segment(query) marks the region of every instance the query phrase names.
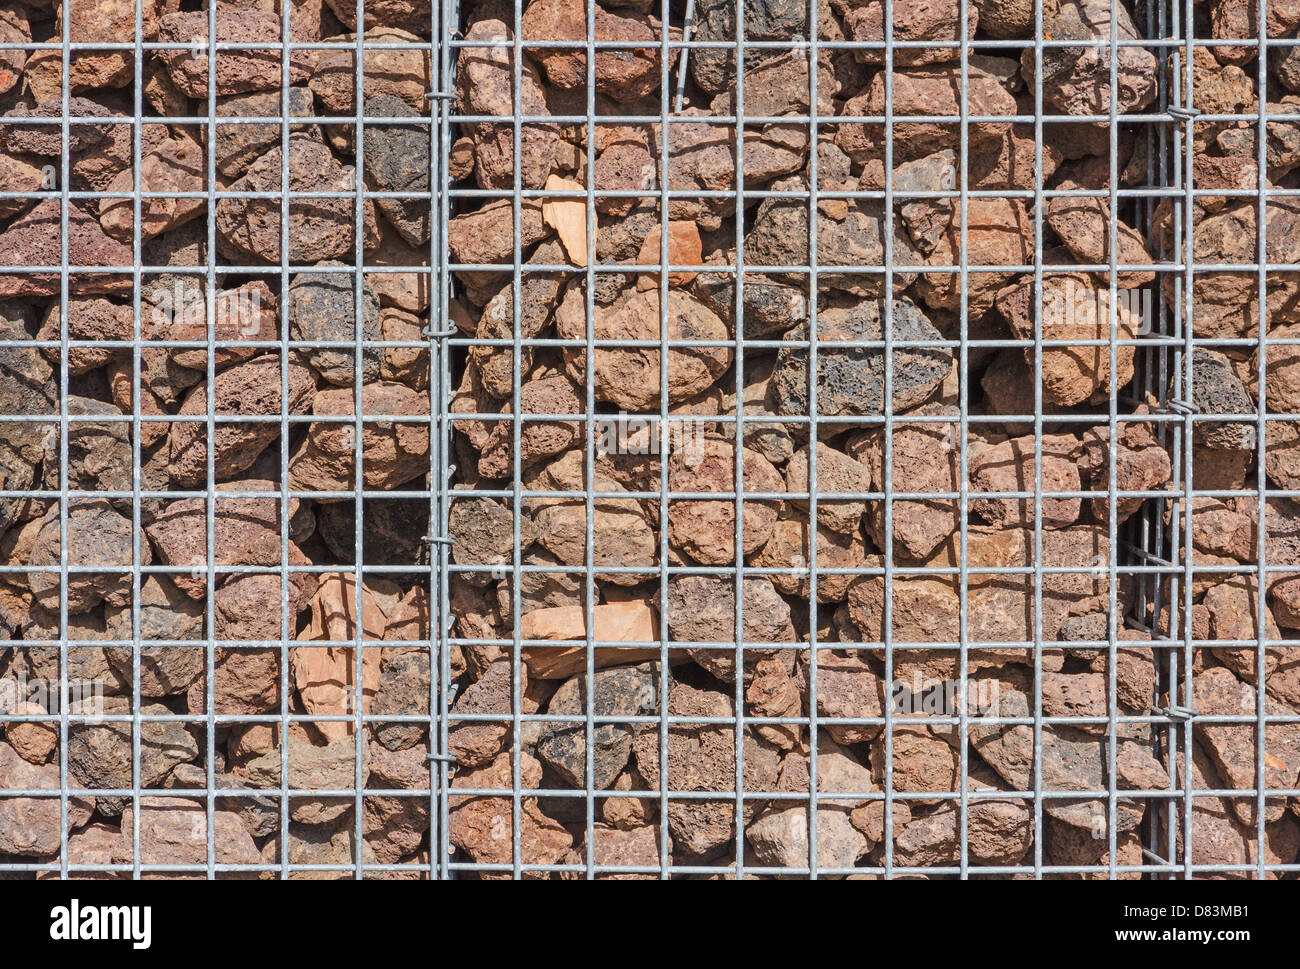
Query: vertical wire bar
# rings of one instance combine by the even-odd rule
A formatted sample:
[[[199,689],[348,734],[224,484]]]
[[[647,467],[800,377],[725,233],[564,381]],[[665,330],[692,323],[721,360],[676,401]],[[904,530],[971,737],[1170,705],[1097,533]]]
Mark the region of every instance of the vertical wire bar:
[[[585,855],[585,877],[589,882],[595,878],[594,790],[595,778],[594,768],[595,612],[595,505],[594,374],[598,364],[593,342],[595,337],[595,305],[594,298],[597,219],[595,213],[595,97],[596,91],[595,0],[585,0],[585,40],[587,164],[585,170],[584,205],[585,229],[588,251],[585,269],[584,312],[588,351],[585,361],[585,424],[586,452],[584,456],[584,593],[585,629],[584,682],[585,694],[584,725],[584,811],[587,848]],[[516,339],[519,331],[520,302],[515,296]],[[661,375],[668,367],[666,350],[660,353]],[[517,466],[523,457],[516,438],[515,461]],[[666,226],[660,242],[666,242]],[[521,364],[516,356],[516,371]],[[666,309],[661,301],[661,315]]]
[[[1109,267],[1108,314],[1108,384],[1107,490],[1108,532],[1107,569],[1108,604],[1107,743],[1106,747],[1108,874],[1109,880],[1116,880],[1118,843],[1117,820],[1117,728],[1118,596],[1118,531],[1117,464],[1120,452],[1118,414],[1118,263],[1118,13],[1114,3],[1110,6],[1108,65],[1109,70],[1108,179],[1109,196],[1108,203],[1107,247]]]
[[[133,264],[132,365],[132,543],[131,556],[132,708],[131,740],[132,752],[132,844],[133,858],[138,858],[141,803],[142,738],[141,711],[141,535],[142,531],[140,497],[141,475],[140,433],[141,429],[141,319],[142,171],[142,149],[143,25],[142,0],[135,1],[133,69],[132,173],[132,234]]]
[[[744,878],[744,684],[744,649],[743,454],[743,423],[737,423],[733,453],[734,520],[733,525],[734,558],[734,600],[733,604],[734,666],[733,700],[735,712],[734,735],[735,853],[734,864],[737,879]],[[735,14],[736,78],[734,104],[735,120],[734,143],[736,244],[737,274],[735,289],[735,365],[738,390],[736,408],[738,413],[743,411],[743,382],[744,360],[743,332],[744,200],[744,158],[745,86],[744,81],[745,13],[743,3],[736,3]],[[809,841],[815,844],[815,806]],[[811,239],[815,239],[814,223],[810,222]],[[811,866],[815,869],[815,850]]]
[[[688,45],[680,48],[679,70],[673,112],[682,111],[690,49]],[[682,42],[689,44],[694,25],[695,0],[687,0],[682,29]],[[670,22],[668,0],[663,0],[661,7],[661,21],[664,39],[664,55],[668,53],[667,44]],[[663,114],[667,116],[667,90],[665,87],[663,97]],[[668,71],[665,64],[665,77]]]
[[[435,335],[447,325],[447,314],[440,311],[444,283],[438,255],[443,251],[448,180],[444,183],[443,127],[449,108],[437,96],[427,99],[430,106],[429,137],[430,238],[429,243],[429,342],[428,389],[430,460],[429,483],[429,535],[445,536],[447,530],[440,528],[442,484],[446,479],[447,450],[443,446],[440,407],[446,389],[441,376],[442,360],[449,347],[444,338]],[[427,543],[429,562],[428,590],[429,624],[426,632],[429,679],[427,731],[429,761],[429,880],[439,880],[447,856],[440,848],[442,825],[443,784],[447,774],[446,749],[440,738],[439,696],[446,681],[441,669],[443,643],[438,622],[443,571],[439,561],[444,542]],[[445,46],[441,20],[445,15],[444,3],[430,6],[430,35],[433,43],[428,57],[433,95],[451,90],[442,62]]]
[[[1193,0],[1186,0],[1184,11],[1186,38],[1186,61],[1184,65],[1186,92],[1184,106],[1188,111],[1183,159],[1186,190],[1183,197],[1185,212],[1183,255],[1184,268],[1183,281],[1186,324],[1184,334],[1181,378],[1178,382],[1182,399],[1193,402],[1194,317],[1195,301],[1194,280],[1195,264],[1194,233],[1194,164],[1195,124],[1189,114],[1194,111],[1194,78],[1195,26]],[[1184,639],[1183,690],[1185,707],[1194,706],[1194,657],[1192,624],[1194,543],[1193,538],[1194,448],[1193,436],[1194,426],[1191,412],[1184,412],[1182,423],[1184,477],[1181,495],[1184,512],[1183,612],[1181,619]],[[1193,758],[1194,730],[1191,721],[1183,721],[1183,856],[1184,878],[1190,880],[1193,876]],[[1175,685],[1170,685],[1170,696],[1174,695]]]
[[[60,221],[60,280],[59,499],[60,540],[59,549],[59,710],[60,732],[59,757],[60,815],[60,878],[67,880],[69,861],[69,779],[68,756],[69,732],[68,708],[69,696],[68,594],[69,574],[69,528],[68,473],[70,424],[68,416],[70,340],[69,305],[69,222],[71,211],[70,186],[70,60],[70,16],[62,18],[61,110],[60,129],[61,144]],[[133,864],[138,875],[139,867],[138,833],[133,848]]]
[[[1267,634],[1266,569],[1268,537],[1267,514],[1266,434],[1268,317],[1267,304],[1267,204],[1270,191],[1267,161],[1268,126],[1268,35],[1267,22],[1268,0],[1259,0],[1257,15],[1258,44],[1257,65],[1257,162],[1258,194],[1256,198],[1257,348],[1256,456],[1257,526],[1256,532],[1257,548],[1255,606],[1254,614],[1256,638],[1256,705],[1255,794],[1257,877],[1262,881],[1266,875],[1265,805],[1266,773],[1266,643]]]
[[[215,360],[217,343],[215,324],[216,252],[216,160],[217,37],[217,3],[210,3],[208,12],[207,57],[208,116],[210,136],[208,146],[208,232],[205,281],[206,365],[205,423],[206,443],[205,470],[206,474],[205,519],[206,606],[208,625],[206,701],[205,708],[206,723],[207,773],[205,797],[207,879],[215,880],[216,849],[215,840],[215,737],[216,731],[215,708],[215,598],[217,579],[215,560],[215,462],[216,436],[215,422],[216,398]]]
[[[290,723],[289,719],[290,655],[288,644],[295,630],[290,629],[291,611],[289,560],[289,376],[291,355],[290,342],[290,193],[288,162],[290,155],[290,58],[289,39],[291,35],[290,9],[294,3],[282,1],[281,42],[280,123],[281,168],[280,173],[280,230],[279,237],[281,393],[279,450],[280,454],[280,526],[281,536],[280,591],[281,609],[279,663],[280,689],[279,784],[280,844],[279,874],[282,881],[290,877],[291,838],[289,824]]]
[[[968,470],[967,466],[969,419],[968,369],[969,311],[967,300],[967,279],[964,268],[959,283],[959,358],[960,362],[959,385],[959,529],[958,646],[960,698],[959,721],[960,752],[959,757],[959,803],[958,807],[959,875],[962,880],[969,878],[969,781],[968,730],[969,593],[968,584]],[[965,263],[967,193],[969,173],[968,142],[968,105],[969,49],[968,44],[969,0],[960,0],[958,31],[962,96],[960,101],[959,178],[960,204],[963,211],[960,238],[963,268]],[[888,174],[889,186],[893,184],[893,175]],[[1041,173],[1041,163],[1036,166],[1036,172]],[[951,433],[951,424],[947,424],[947,433]]]
[[[1176,703],[1179,653],[1173,642],[1180,636],[1179,613],[1179,573],[1172,571],[1153,576],[1152,638],[1160,637],[1161,609],[1168,610],[1168,631],[1163,637],[1171,643],[1165,651],[1167,669],[1165,685],[1170,701]],[[1177,862],[1177,751],[1179,732],[1175,721],[1164,723],[1164,750],[1167,763],[1169,796],[1160,805],[1166,829],[1163,859],[1170,864]],[[1182,152],[1182,130],[1176,123],[1169,132],[1160,124],[1159,185],[1183,189],[1183,167],[1177,164]],[[1177,564],[1181,548],[1177,498],[1159,502],[1155,516],[1156,542],[1150,548],[1170,550],[1169,562]],[[1181,92],[1180,49],[1160,47],[1160,112],[1166,113],[1170,105],[1179,105]],[[1174,287],[1171,325],[1163,278],[1157,278],[1155,290],[1159,301],[1159,320],[1175,342],[1182,330],[1182,288]],[[1183,471],[1180,427],[1158,423],[1159,439],[1171,454],[1171,490],[1179,486]],[[1166,405],[1169,399],[1169,383],[1177,371],[1169,366],[1171,348],[1164,342],[1158,351],[1157,400]],[[1177,259],[1181,248],[1184,208],[1170,196],[1171,248],[1161,253],[1167,262]],[[1179,4],[1157,4],[1161,37],[1178,37],[1182,28]],[[1165,539],[1164,509],[1169,508],[1168,543]],[[1147,226],[1154,226],[1155,208],[1148,215]],[[1161,685],[1158,676],[1154,689],[1158,703]],[[1170,871],[1166,877],[1172,881],[1175,872]]]
[[[511,197],[512,217],[512,409],[511,420],[513,564],[512,577],[513,626],[512,631],[512,825],[512,878],[522,879],[522,850],[521,829],[522,807],[521,785],[522,729],[522,657],[521,624],[522,595],[518,578],[521,573],[521,432],[521,362],[522,354],[521,321],[522,287],[521,276],[522,254],[522,164],[522,4],[516,3],[514,9],[512,52],[512,159],[514,192]],[[588,305],[587,328],[591,327],[591,289],[589,268],[587,300]],[[586,361],[589,382],[595,356],[589,353]],[[591,610],[587,609],[587,633],[591,633]],[[589,89],[588,100],[590,118],[593,94]],[[593,51],[587,49],[589,63]],[[586,539],[590,546],[590,529]]]
[[[430,559],[435,562],[438,575],[438,599],[431,607],[430,625],[436,620],[431,611],[437,609],[438,649],[436,673],[438,752],[445,755],[449,750],[448,698],[451,685],[451,639],[449,554],[447,542],[434,542]],[[438,438],[443,461],[439,463],[437,476],[430,486],[438,496],[437,527],[432,534],[442,537],[447,535],[449,522],[452,434],[448,412],[448,397],[451,392],[450,345],[443,343],[444,350],[438,355],[437,368],[440,384],[438,395]],[[436,296],[431,292],[430,307],[438,306],[440,326],[450,322],[451,252],[446,244],[451,204],[448,185],[439,182],[435,191],[442,193],[443,201],[437,221],[441,237],[437,255]],[[434,46],[440,66],[441,91],[453,91],[454,65],[450,44],[454,25],[459,23],[459,4],[454,0],[437,4],[440,18]],[[436,841],[431,830],[430,844],[443,878],[451,878],[449,861],[452,851],[449,828],[450,799],[446,792],[450,784],[450,772],[439,763],[439,784],[443,793],[438,806],[438,827]],[[449,115],[456,101],[450,101],[440,115],[439,130],[441,171],[448,174],[451,140]],[[431,662],[431,678],[435,672]]]
[[[810,689],[809,716],[810,810],[808,829],[810,878],[816,880],[819,874],[818,856],[819,784],[815,767],[819,737],[817,701],[818,641],[818,555],[817,502],[818,482],[817,459],[819,442],[816,392],[819,371],[816,355],[818,336],[816,325],[811,325],[809,331],[810,348],[809,361],[809,410],[808,477],[809,501],[808,521],[809,619],[809,681]],[[815,324],[819,285],[818,232],[819,227],[818,116],[819,51],[820,27],[818,0],[810,0],[809,11],[809,146],[809,236],[808,241],[809,263],[808,286],[813,314],[811,319]],[[887,0],[889,16],[892,20],[892,0]]]
[[[364,99],[365,43],[364,0],[356,0],[355,52],[353,133],[354,247],[352,274],[353,285],[354,417],[354,494],[354,651],[353,717],[354,741],[354,879],[364,878],[364,847],[363,802],[365,741],[363,720],[364,698],[364,489],[364,401],[363,397],[364,349],[364,303],[363,282],[365,219],[364,164]]]
[[[1033,739],[1032,779],[1033,785],[1033,875],[1036,881],[1043,878],[1044,807],[1043,788],[1043,714],[1042,709],[1043,651],[1042,620],[1043,549],[1042,526],[1043,346],[1044,327],[1042,229],[1044,202],[1042,163],[1036,165],[1034,180],[1036,210],[1035,217],[1033,367],[1034,502],[1032,638],[1033,646],[1033,695],[1032,699]],[[1035,7],[1035,64],[1037,71],[1034,85],[1036,158],[1041,163],[1043,126],[1043,102],[1042,47],[1046,37],[1043,22],[1042,0],[1037,0]],[[963,266],[966,260],[965,240],[966,234],[965,203],[963,198],[962,246]],[[965,288],[963,284],[963,309],[965,309]]]
[[[893,0],[885,0],[883,9],[885,137],[884,148],[884,189],[882,237],[884,270],[882,285],[883,388],[882,397],[883,434],[883,482],[879,483],[883,496],[883,600],[881,636],[883,641],[887,699],[884,705],[884,793],[883,823],[885,879],[893,879],[893,810],[894,800],[893,777],[893,694],[893,579],[894,557],[893,508],[894,476],[893,471],[893,204],[894,171],[893,158],[893,84],[894,62],[893,35]],[[810,372],[815,373],[817,295],[815,291],[811,296],[814,325],[810,327]],[[811,438],[816,438],[815,379],[810,397],[812,421]]]
[[[671,873],[669,844],[668,763],[667,757],[669,680],[668,536],[669,532],[668,473],[670,454],[663,444],[669,413],[668,349],[670,337],[666,264],[668,257],[669,170],[671,127],[666,96],[668,72],[670,25],[668,0],[661,3],[663,89],[665,93],[660,114],[658,205],[661,213],[661,277],[659,331],[661,362],[659,377],[660,446],[658,463],[660,480],[659,509],[659,633],[660,663],[658,692],[659,776],[659,877],[667,881]],[[686,82],[688,48],[682,47],[678,68],[679,72],[676,110],[680,111],[682,95]],[[689,40],[689,33],[684,30],[683,40]]]

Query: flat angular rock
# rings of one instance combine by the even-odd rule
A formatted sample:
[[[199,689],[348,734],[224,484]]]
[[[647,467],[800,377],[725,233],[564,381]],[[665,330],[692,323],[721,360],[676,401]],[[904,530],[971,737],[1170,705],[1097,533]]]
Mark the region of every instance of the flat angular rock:
[[[170,797],[144,797],[140,803],[140,863],[147,865],[206,865],[207,859],[208,823],[206,805],[186,799]],[[213,817],[213,834],[217,864],[263,864],[263,858],[237,812],[217,809]],[[134,809],[129,800],[122,811],[123,850],[128,856],[133,853]],[[249,873],[236,873],[234,877],[249,877]]]

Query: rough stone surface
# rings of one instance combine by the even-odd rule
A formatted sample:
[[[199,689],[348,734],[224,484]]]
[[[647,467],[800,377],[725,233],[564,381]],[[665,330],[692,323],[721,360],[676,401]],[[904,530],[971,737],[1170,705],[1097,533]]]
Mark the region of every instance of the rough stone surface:
[[[0,849],[10,855],[41,858],[60,851],[60,798],[56,797],[0,797]],[[5,786],[11,789],[50,790],[59,790],[59,768],[57,764],[35,765],[20,758],[9,744],[0,742],[0,776],[5,777]],[[74,797],[69,800],[69,829],[80,827],[89,820],[94,809],[92,799]]]
[[[429,139],[427,129],[412,125],[376,125],[365,127],[365,173],[373,188],[379,191],[398,193],[429,192]],[[419,247],[428,241],[430,229],[430,208],[425,200],[381,197],[375,204],[406,242]],[[417,112],[399,98],[386,94],[366,99],[365,108],[366,114],[382,117],[418,118]]]
[[[373,341],[379,339],[379,302],[373,291],[363,283],[361,301],[361,326],[357,325],[355,288],[352,276],[342,272],[302,274],[294,278],[290,284],[287,307],[291,339],[338,345],[314,347],[304,351],[312,367],[327,383],[345,387],[354,386],[357,372],[356,340]],[[368,346],[361,353],[361,380],[372,383],[379,375],[380,351]]]
[[[588,705],[585,673],[566,680],[553,695],[547,708],[547,714],[575,716],[577,722],[570,724],[552,722],[545,725],[535,751],[539,759],[576,788],[587,787],[587,752],[585,719],[589,708],[592,716],[618,718],[658,714],[659,665],[654,662],[637,666],[599,670],[592,673],[592,699]],[[593,726],[591,787],[606,790],[623,771],[630,755],[634,728],[632,724],[603,723]]]
[[[670,503],[668,513],[669,540],[672,545],[703,564],[715,565],[733,562],[736,556],[735,539],[736,503],[734,499],[683,498]],[[735,448],[733,443],[714,437],[703,437],[692,449],[683,448],[670,457],[668,490],[686,493],[732,492],[735,487]],[[745,502],[742,520],[742,554],[749,554],[761,548],[770,536],[782,506],[780,499],[750,499]],[[774,467],[756,452],[742,447],[742,479],[744,491],[771,494],[785,492],[785,483]]]
[[[214,452],[213,459],[217,480],[229,480],[251,467],[266,446],[280,436],[279,421],[223,423],[218,419],[223,415],[278,417],[282,410],[280,354],[265,354],[216,374],[214,412],[218,418],[213,440]],[[206,481],[208,456],[207,429],[202,421],[173,422],[169,438],[171,476],[179,486],[192,487]],[[291,358],[288,364],[289,399],[283,406],[289,414],[302,414],[311,409],[315,391],[314,381],[307,366]],[[178,411],[182,415],[203,415],[207,414],[208,396],[206,384],[200,384],[187,394]]]
[[[413,421],[364,421],[362,431],[362,462],[361,477],[367,489],[389,489],[396,488],[429,471],[429,425],[419,420],[428,414],[428,398],[402,384],[380,381],[363,386],[362,414],[417,419]],[[324,491],[354,490],[356,479],[355,425],[333,421],[311,423],[305,438],[290,459],[290,488]],[[347,416],[355,414],[354,391],[349,387],[318,392],[311,407],[314,415]]]
[[[858,415],[878,415],[884,413],[884,308],[879,300],[865,300],[852,307],[832,308],[818,314],[817,398],[819,416]],[[944,348],[905,349],[908,341],[940,341],[942,337],[913,302],[901,298],[894,301],[892,331],[893,388],[891,408],[896,412],[924,402],[953,367],[951,350]],[[773,375],[778,413],[785,415],[808,413],[808,351],[806,347],[781,348]],[[831,349],[826,344],[851,341],[878,341],[879,347]],[[784,336],[786,341],[808,341],[808,329],[805,323]]]
[[[160,51],[173,85],[186,96],[201,99],[207,97],[209,57],[207,48],[209,19],[206,11],[168,13],[162,17],[158,29],[158,41],[183,44],[185,48]],[[282,57],[278,50],[231,50],[222,50],[216,59],[216,89],[218,96],[274,89],[279,85],[282,74]],[[274,13],[222,5],[216,17],[216,42],[222,44],[259,44],[280,42],[280,18]],[[289,78],[291,84],[305,82],[310,75],[316,59],[316,51],[294,50],[289,56]]]
[[[289,262],[297,263],[351,257],[355,247],[355,216],[353,200],[345,197],[289,200]],[[278,198],[225,198],[218,200],[215,215],[219,247],[232,259],[274,264],[280,262],[281,202]],[[290,134],[288,165],[290,192],[351,192],[356,190],[354,168],[339,163],[327,146],[307,132]],[[279,192],[284,161],[279,143],[250,165],[247,172],[230,187],[235,192]],[[373,225],[372,209],[368,203],[366,222]]]

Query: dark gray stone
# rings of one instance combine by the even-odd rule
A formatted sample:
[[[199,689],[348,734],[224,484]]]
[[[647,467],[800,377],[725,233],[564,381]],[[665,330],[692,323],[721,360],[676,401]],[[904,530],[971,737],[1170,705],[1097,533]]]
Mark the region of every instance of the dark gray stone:
[[[743,290],[743,332],[737,335],[743,338],[762,339],[776,339],[808,317],[808,301],[805,289],[777,282],[762,274],[746,274]],[[719,316],[734,333],[735,299],[735,272],[701,273],[694,281],[693,292],[701,302]]]
[[[797,0],[744,0],[745,36],[747,40],[788,40],[807,37],[807,4]],[[690,57],[691,75],[701,88],[712,94],[726,90],[734,83],[736,71],[734,51],[722,48],[692,50]],[[735,9],[737,0],[697,0],[695,11],[696,25],[692,40],[734,41],[736,37]],[[744,52],[746,67],[782,54],[781,49],[748,49]]]
[[[430,140],[427,126],[367,124],[364,129],[364,167],[366,179],[375,190],[387,192],[429,192]],[[426,199],[381,198],[376,200],[378,208],[404,239],[414,247],[427,243],[430,235],[430,205]],[[379,95],[365,100],[365,114],[380,117],[421,117],[405,101],[392,95]]]
[[[423,547],[423,538],[428,535],[429,502],[421,499],[368,499],[363,502],[363,557],[366,564],[389,565],[416,565]],[[321,504],[317,514],[317,528],[321,538],[339,563],[352,564],[355,558],[355,504],[350,501]]]
[[[429,657],[426,651],[417,649],[411,651],[385,657],[381,669],[380,680],[370,708],[371,715],[426,715],[429,709],[430,675]],[[425,732],[424,726],[418,723],[388,723],[374,725],[375,739],[388,750],[395,751],[410,748],[422,742]]]
[[[831,349],[835,341],[883,341],[883,300],[865,300],[850,308],[831,307],[818,312],[818,363],[817,410],[819,415],[878,415],[884,412],[884,347]],[[911,299],[901,298],[893,301],[893,412],[910,408],[926,400],[951,370],[953,360],[950,348],[923,348],[908,350],[902,344],[906,341],[929,341],[943,338]],[[773,375],[778,413],[785,415],[808,413],[808,349],[802,346],[779,350]],[[808,341],[808,328],[806,323],[784,336],[787,341]]]
[[[228,810],[236,812],[251,836],[262,837],[276,833],[280,827],[280,812],[278,799],[269,797],[241,797],[235,798],[218,798],[216,802],[217,810]],[[215,774],[215,785],[218,790],[244,788],[245,784],[241,778],[224,773]]]
[[[58,414],[58,379],[53,369],[36,347],[14,345],[16,341],[33,340],[39,326],[35,307],[14,301],[0,303],[0,415]],[[57,425],[32,422],[0,422],[0,480],[6,490],[22,491],[36,486],[39,467],[56,440]],[[12,524],[24,503],[23,499],[0,499],[0,533]]]
[[[592,712],[594,716],[626,717],[657,713],[658,663],[644,663],[637,666],[599,670],[592,673],[593,693]],[[550,724],[539,739],[536,750],[539,758],[576,787],[586,786],[586,725]],[[632,725],[614,724],[598,724],[593,729],[593,765],[592,784],[597,789],[606,789],[614,782],[629,760],[634,729]],[[587,710],[586,673],[569,678],[556,692],[547,709],[548,714],[572,715],[585,719]]]
[[[312,367],[327,382],[340,386],[353,386],[356,374],[356,359],[353,344],[358,338],[371,341],[380,340],[378,298],[368,284],[362,284],[362,325],[359,333],[356,323],[353,277],[344,273],[300,274],[291,282],[288,304],[291,338],[296,340],[338,342],[346,345],[309,349],[305,351]],[[378,380],[381,355],[378,349],[372,347],[362,350],[362,381],[367,383]],[[331,262],[322,265],[342,265]]]
[[[842,219],[833,218],[819,210],[817,226],[817,254],[820,283],[860,296],[883,295],[883,273],[833,273],[828,267],[863,267],[884,266],[884,204],[878,199],[851,200]],[[760,204],[744,243],[745,264],[752,266],[803,266],[809,264],[808,204],[806,200],[791,198],[767,198]],[[913,245],[901,219],[894,219],[894,264],[916,266],[926,263],[925,257]],[[791,177],[773,182],[772,189],[784,191],[797,191],[807,189],[801,177]],[[896,272],[893,277],[895,292],[899,292],[915,281],[916,273]],[[792,282],[806,281],[807,275],[791,273],[789,277]]]
[[[1107,614],[1098,612],[1077,616],[1072,616],[1062,620],[1059,630],[1059,639],[1066,641],[1084,641],[1107,640],[1109,627]]]
[[[1192,367],[1192,389],[1193,403],[1204,413],[1237,414],[1249,415],[1256,411],[1255,404],[1225,356],[1213,350],[1198,347],[1194,351]],[[1256,445],[1256,427],[1247,421],[1238,422],[1196,421],[1195,426],[1195,442],[1206,447],[1223,450],[1253,451]]]

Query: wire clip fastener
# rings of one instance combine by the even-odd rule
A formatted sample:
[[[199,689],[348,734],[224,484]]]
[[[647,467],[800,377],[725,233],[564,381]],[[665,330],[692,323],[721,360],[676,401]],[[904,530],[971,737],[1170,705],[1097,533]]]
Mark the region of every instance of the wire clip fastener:
[[[1156,413],[1174,414],[1183,415],[1183,416],[1202,413],[1200,407],[1194,403],[1180,399],[1175,398],[1170,400],[1165,404],[1154,409]]]
[[[458,755],[454,753],[440,754],[435,754],[427,755],[427,760],[455,764],[459,763]]]
[[[1171,106],[1167,109],[1167,113],[1176,118],[1184,120],[1191,120],[1200,115],[1201,111],[1194,107]]]
[[[450,535],[446,536],[437,536],[429,535],[422,537],[421,542],[428,544],[453,544],[455,540],[455,536]]]
[[[1199,712],[1192,708],[1174,705],[1164,708],[1155,708],[1155,712],[1167,716],[1172,719],[1186,721],[1190,721],[1200,714]]]
[[[453,92],[441,91],[432,91],[425,94],[425,100],[450,100],[456,98],[457,94]]]
[[[422,335],[428,338],[440,338],[453,336],[459,333],[459,329],[453,326],[440,330],[434,330],[429,326],[425,326],[421,331]]]

